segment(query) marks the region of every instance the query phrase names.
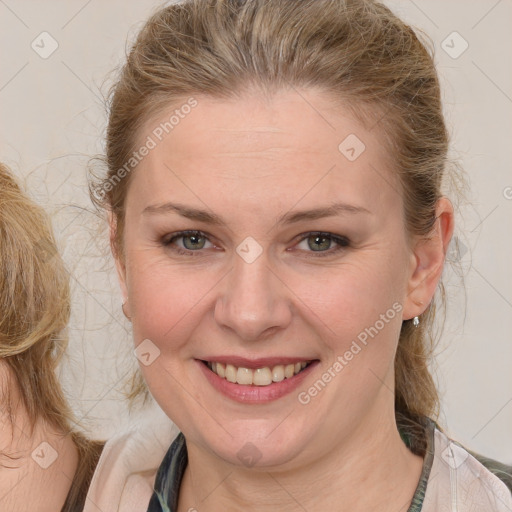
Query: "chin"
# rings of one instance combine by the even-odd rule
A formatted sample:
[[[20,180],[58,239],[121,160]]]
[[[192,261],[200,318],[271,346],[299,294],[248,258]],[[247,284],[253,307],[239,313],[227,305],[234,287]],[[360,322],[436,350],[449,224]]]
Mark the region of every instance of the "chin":
[[[287,419],[279,426],[283,419],[283,417],[269,421],[256,420],[252,421],[247,419],[230,425],[229,434],[218,425],[207,430],[191,432],[189,438],[217,457],[233,465],[250,469],[262,469],[267,470],[291,465],[298,457],[303,458],[306,452],[305,448],[311,446],[311,436],[306,435],[306,430],[297,424],[291,429]],[[185,431],[185,438],[189,439]],[[310,424],[309,429],[313,428]]]

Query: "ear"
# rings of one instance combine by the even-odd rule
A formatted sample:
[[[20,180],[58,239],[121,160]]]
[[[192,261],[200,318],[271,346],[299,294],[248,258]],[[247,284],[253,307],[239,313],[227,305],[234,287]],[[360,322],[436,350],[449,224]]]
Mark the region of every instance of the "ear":
[[[117,218],[112,211],[108,211],[109,234],[110,246],[112,254],[114,258],[116,269],[121,290],[123,303],[126,303],[128,299],[128,292],[126,282],[126,268],[124,258],[119,252],[115,242],[118,228]]]
[[[425,311],[432,299],[442,274],[446,253],[454,230],[454,216],[452,203],[445,196],[438,200],[436,207],[436,221],[428,238],[417,240],[411,255],[410,273],[407,285],[407,295],[404,302],[403,320],[407,320],[419,315]]]

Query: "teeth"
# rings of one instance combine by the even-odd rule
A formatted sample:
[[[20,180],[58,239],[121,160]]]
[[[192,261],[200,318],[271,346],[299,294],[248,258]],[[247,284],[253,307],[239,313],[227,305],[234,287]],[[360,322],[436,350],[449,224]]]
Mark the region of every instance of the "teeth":
[[[220,377],[224,378],[225,376],[225,370],[226,370],[225,366],[221,363],[216,363],[216,369],[214,370]]]
[[[269,385],[272,381],[272,373],[269,367],[260,368],[253,371],[253,384],[259,386],[264,386]]]
[[[278,365],[273,368],[272,373],[272,381],[275,382],[279,382],[285,379],[284,365]]]
[[[252,385],[253,383],[253,371],[249,369],[245,368],[238,368],[237,373],[236,381],[238,384],[247,385]]]
[[[255,370],[241,367],[236,367],[230,364],[225,364],[214,362],[208,362],[208,367],[221,378],[224,378],[230,382],[245,385],[267,386],[275,382],[280,382],[287,378],[291,378],[305,368],[309,364],[306,362],[301,362],[293,364],[283,365],[277,365],[272,368],[266,367],[254,369]]]
[[[229,365],[226,365],[225,374],[225,378],[230,382],[235,383],[237,378],[237,369],[232,365],[227,364]]]

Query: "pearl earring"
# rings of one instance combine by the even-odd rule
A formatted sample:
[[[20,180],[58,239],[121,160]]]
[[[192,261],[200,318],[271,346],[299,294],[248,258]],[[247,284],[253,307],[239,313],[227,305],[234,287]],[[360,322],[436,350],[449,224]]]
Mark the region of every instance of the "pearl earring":
[[[413,323],[414,327],[418,327],[419,323],[420,323],[419,321],[419,317],[417,316],[416,315],[413,319]]]

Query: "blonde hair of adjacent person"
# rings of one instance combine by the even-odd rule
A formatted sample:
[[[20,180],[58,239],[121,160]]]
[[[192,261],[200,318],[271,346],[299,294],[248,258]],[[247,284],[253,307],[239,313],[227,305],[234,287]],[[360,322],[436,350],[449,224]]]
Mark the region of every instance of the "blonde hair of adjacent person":
[[[79,510],[84,501],[87,488],[103,444],[90,441],[71,427],[74,419],[56,374],[56,368],[67,346],[65,331],[70,315],[70,300],[69,277],[57,251],[50,221],[44,211],[23,192],[7,168],[0,163],[0,396],[2,432],[0,450],[0,469],[3,485],[14,478],[20,484],[12,489],[2,489],[0,506],[3,511],[9,502],[9,510],[24,510],[37,504],[37,510],[56,510],[57,500],[64,511]],[[30,455],[45,440],[58,452],[58,458],[46,470],[39,467]],[[48,480],[47,495],[36,495],[33,491]]]

